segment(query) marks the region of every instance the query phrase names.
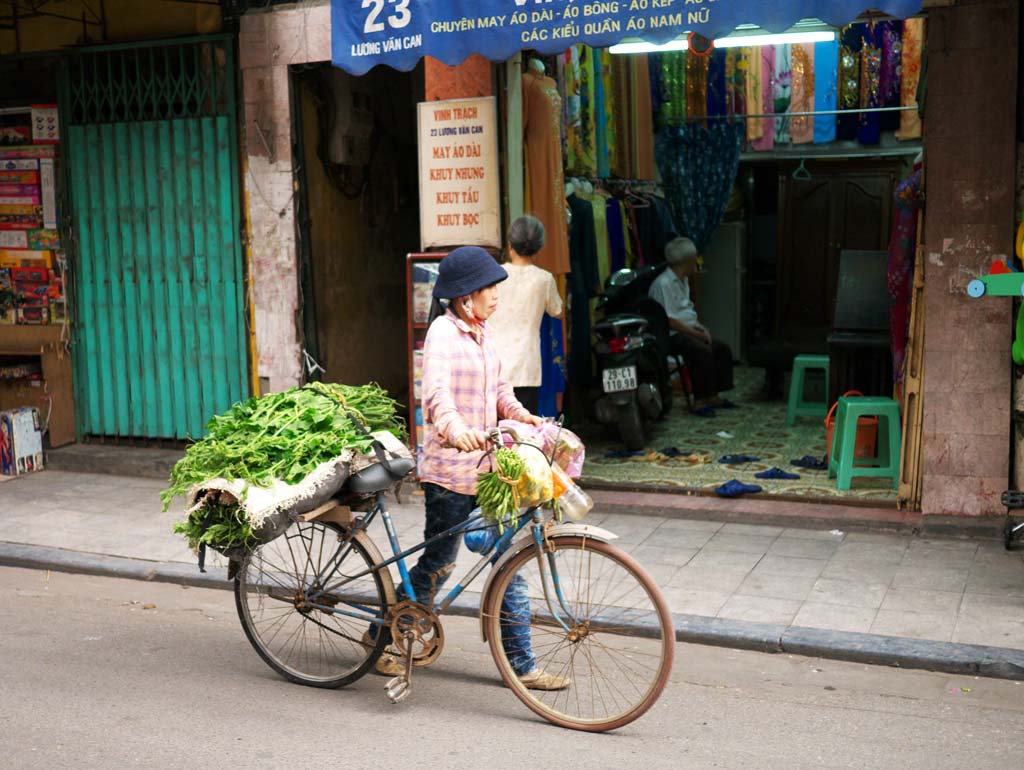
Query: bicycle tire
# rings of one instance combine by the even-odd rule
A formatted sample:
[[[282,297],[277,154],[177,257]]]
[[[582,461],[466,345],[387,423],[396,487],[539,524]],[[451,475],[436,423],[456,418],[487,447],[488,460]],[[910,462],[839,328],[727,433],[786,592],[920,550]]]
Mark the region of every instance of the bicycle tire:
[[[564,590],[583,587],[583,558],[588,561],[587,590],[591,589],[594,555],[620,568],[613,600],[625,602],[637,587],[637,607],[626,607],[612,603],[604,617],[586,618],[587,624],[593,619],[602,620],[580,640],[572,640],[567,633],[544,616],[549,614],[543,592],[528,573],[537,566],[536,552],[532,544],[518,553],[502,568],[482,604],[490,649],[504,682],[522,702],[536,714],[561,727],[591,732],[602,732],[622,727],[646,713],[660,696],[670,676],[674,655],[674,630],[668,606],[654,581],[634,559],[614,546],[582,536],[564,536],[552,538],[555,560],[575,552],[580,554],[578,569],[565,558],[559,572]],[[531,690],[521,683],[503,648],[501,605],[512,578],[522,575],[530,587],[531,619],[531,637],[539,630],[547,634],[542,644],[532,643],[538,666],[557,676],[568,675],[573,681],[565,696]],[[594,669],[594,649],[584,652],[579,671],[575,667],[576,651],[569,652],[567,662],[560,660],[559,652],[593,644],[600,634],[599,653],[608,653],[614,648],[605,644],[613,635],[618,643],[635,647],[614,663],[620,672],[641,673],[648,679],[640,688],[636,700],[609,714],[606,700],[622,694],[612,686],[601,687]],[[604,715],[569,713],[574,703],[579,713],[588,700],[596,712],[598,699],[606,709]],[[566,596],[566,603],[580,621],[584,604],[578,596]],[[635,585],[623,587],[624,576],[632,577]],[[642,655],[651,658],[650,665],[639,664]],[[588,594],[585,608],[590,612],[593,604]],[[589,694],[580,698],[585,686]]]
[[[388,641],[388,633],[378,633],[372,647],[364,644],[363,635],[369,626],[367,622],[315,609],[300,610],[295,599],[312,584],[310,577],[318,573],[336,552],[342,530],[338,525],[318,522],[304,523],[296,522],[278,538],[253,550],[245,557],[235,578],[236,607],[247,638],[262,659],[281,676],[294,683],[321,688],[338,688],[354,682],[367,673],[381,655]],[[387,612],[387,596],[380,572],[373,572],[359,583],[359,604],[376,608],[378,618]],[[358,574],[375,564],[359,539],[353,539],[343,566],[345,574]],[[268,599],[282,604],[273,608],[274,614],[268,617],[263,602]],[[338,604],[339,597],[328,594],[321,602]],[[312,652],[318,652],[319,671],[314,670]],[[295,548],[297,538],[309,544],[301,550]],[[347,650],[350,664],[339,652]],[[273,576],[265,570],[268,563],[274,571]],[[313,639],[307,639],[307,631],[316,634]],[[285,548],[292,565],[286,564]],[[280,648],[286,644],[291,645],[287,651]]]

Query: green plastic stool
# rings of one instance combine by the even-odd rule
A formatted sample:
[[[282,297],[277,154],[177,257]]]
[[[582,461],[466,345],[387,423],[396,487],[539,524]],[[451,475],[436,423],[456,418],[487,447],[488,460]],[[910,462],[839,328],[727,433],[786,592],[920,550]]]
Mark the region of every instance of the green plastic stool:
[[[828,412],[828,403],[830,359],[828,355],[810,355],[804,354],[798,356],[794,359],[785,424],[788,428],[794,426],[797,416],[825,417]],[[823,370],[825,374],[825,384],[826,402],[810,402],[804,401],[805,374],[809,370]]]
[[[829,457],[829,478],[837,478],[837,489],[841,491],[851,490],[853,477],[891,478],[894,489],[898,488],[900,472],[901,442],[901,422],[898,402],[891,399],[880,397],[852,397],[844,396],[839,399],[836,421]],[[877,456],[871,459],[856,458],[856,437],[858,421],[863,417],[876,417],[878,421]]]

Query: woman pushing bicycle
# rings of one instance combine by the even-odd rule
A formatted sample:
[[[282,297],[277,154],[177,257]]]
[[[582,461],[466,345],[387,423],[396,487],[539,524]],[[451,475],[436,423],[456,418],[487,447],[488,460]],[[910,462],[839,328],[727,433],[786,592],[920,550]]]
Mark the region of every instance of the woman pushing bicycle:
[[[423,372],[423,409],[425,436],[420,472],[426,506],[425,541],[467,520],[475,507],[480,460],[490,444],[487,431],[503,418],[540,426],[544,419],[531,414],[514,396],[513,389],[502,373],[498,352],[489,334],[486,322],[498,305],[497,285],[509,276],[482,247],[461,247],[449,253],[441,262],[433,297],[448,302],[447,310],[431,324],[425,340]],[[538,668],[530,639],[530,608],[525,579],[516,575],[505,594],[501,609],[508,622],[502,624],[502,646],[522,686],[537,690],[563,690],[572,684],[568,677],[555,676]],[[453,570],[462,536],[454,535],[428,546],[410,572],[410,580],[420,602],[429,605]],[[400,657],[389,650],[377,661],[376,671],[389,676],[399,676],[404,670]]]

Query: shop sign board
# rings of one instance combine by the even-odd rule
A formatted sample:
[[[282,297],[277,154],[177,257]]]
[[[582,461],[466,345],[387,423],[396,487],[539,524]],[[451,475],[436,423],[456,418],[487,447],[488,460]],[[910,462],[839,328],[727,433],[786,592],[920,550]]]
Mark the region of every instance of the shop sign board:
[[[444,246],[474,245],[499,248],[501,244],[500,229],[500,210],[496,107],[494,97],[425,102],[419,104],[418,122],[420,219],[421,244],[423,249]]]
[[[604,48],[631,38],[661,44],[691,30],[709,38],[725,36],[741,24],[754,24],[771,32],[781,32],[809,15],[833,26],[842,26],[870,8],[902,19],[920,12],[923,0],[677,0],[331,0],[332,58],[334,65],[359,76],[381,63],[406,72],[428,55],[452,66],[474,54],[481,54],[495,61],[507,60],[521,50],[530,49],[554,55],[577,43]]]

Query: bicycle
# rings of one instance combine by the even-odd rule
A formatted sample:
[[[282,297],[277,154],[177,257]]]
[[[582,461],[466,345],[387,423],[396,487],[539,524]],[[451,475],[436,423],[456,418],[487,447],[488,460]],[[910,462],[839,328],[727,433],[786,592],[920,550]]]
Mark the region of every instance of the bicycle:
[[[439,601],[421,602],[411,585],[405,559],[438,539],[494,527],[477,512],[468,520],[403,552],[386,501],[386,491],[413,470],[413,460],[374,465],[351,477],[337,502],[299,518],[281,536],[248,552],[235,573],[236,606],[247,638],[266,663],[289,682],[333,689],[355,682],[372,668],[389,643],[396,647],[406,668],[386,685],[388,697],[396,704],[409,695],[413,668],[433,663],[444,649],[441,616],[489,563],[493,566],[481,595],[480,627],[505,684],[532,711],[556,725],[595,733],[618,728],[642,716],[660,696],[671,672],[675,638],[670,612],[655,582],[637,562],[610,542],[617,536],[605,530],[575,522],[558,523],[542,506],[529,507],[482,555],[479,563]],[[571,680],[571,686],[561,691],[530,691],[520,682],[502,647],[502,628],[512,628],[514,619],[502,616],[501,607],[507,588],[516,574],[526,578],[530,605],[529,628],[538,665]],[[368,532],[368,526],[380,516],[394,555],[385,560]],[[406,598],[400,601],[389,567],[396,564]],[[360,516],[351,514],[351,502],[370,501]]]

